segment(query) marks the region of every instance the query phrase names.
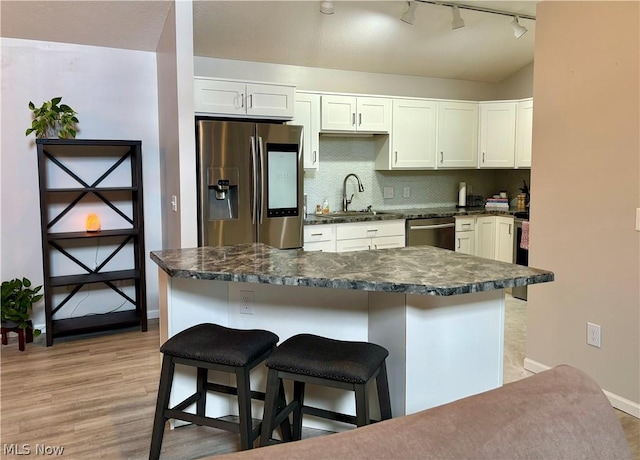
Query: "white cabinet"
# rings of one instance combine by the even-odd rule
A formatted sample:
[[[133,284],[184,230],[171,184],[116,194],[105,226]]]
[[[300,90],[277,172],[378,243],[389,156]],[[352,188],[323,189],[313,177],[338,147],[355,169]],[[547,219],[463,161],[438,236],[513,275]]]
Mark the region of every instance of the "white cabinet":
[[[516,115],[517,109],[517,102],[492,102],[490,103],[480,103],[480,116],[479,127],[480,131],[479,142],[480,146],[479,151],[479,167],[484,168],[514,168],[515,152]]]
[[[305,225],[303,233],[303,249],[306,251],[336,252],[336,224],[322,224],[320,225]]]
[[[436,167],[436,141],[437,101],[426,100],[393,99],[392,104],[392,121],[390,157],[386,168],[379,167],[379,169],[431,169]]]
[[[513,263],[513,239],[514,221],[512,217],[502,216],[495,216],[495,223],[496,228],[495,233],[495,240],[494,259],[500,261],[511,263]]]
[[[455,222],[455,239],[456,237],[455,246],[455,251],[467,254],[474,255],[475,253],[475,217],[456,217]]]
[[[477,168],[478,119],[478,103],[472,102],[438,102],[437,157],[437,168]]]
[[[516,147],[515,162],[515,166],[519,168],[531,168],[532,137],[532,127],[533,105],[533,99],[529,99],[518,102],[517,109]]]
[[[304,170],[313,170],[318,169],[319,163],[319,141],[320,119],[320,95],[318,94],[297,92],[295,98],[295,113],[294,118],[290,124],[299,125],[303,126],[303,146]]]
[[[354,132],[377,133],[388,133],[391,127],[391,100],[386,98],[333,95],[321,95],[321,132]]]
[[[389,248],[397,248],[405,246],[405,220],[394,220],[390,221],[378,221],[351,223],[336,224],[336,252],[345,252],[363,250],[371,250]]]
[[[510,263],[513,263],[513,217],[509,216],[482,216],[476,218],[476,255],[478,256]]]
[[[295,87],[290,85],[264,84],[235,81],[230,81],[201,77],[196,77],[194,81],[195,113],[218,114],[235,117],[248,117],[282,119],[292,119],[294,114],[294,105]]]

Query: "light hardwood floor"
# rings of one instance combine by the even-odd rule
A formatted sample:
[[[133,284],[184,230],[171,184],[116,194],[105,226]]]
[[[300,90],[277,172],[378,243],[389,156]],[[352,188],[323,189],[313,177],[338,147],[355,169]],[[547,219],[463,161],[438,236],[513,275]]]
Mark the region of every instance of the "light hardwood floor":
[[[149,331],[143,334],[137,330],[57,340],[53,346],[47,348],[43,337],[28,345],[25,352],[18,352],[16,337],[12,337],[8,346],[2,346],[0,357],[0,440],[2,444],[2,458],[19,458],[8,454],[7,449],[14,448],[14,455],[27,445],[34,456],[37,446],[62,447],[66,459],[148,459],[149,446],[160,367],[158,321],[151,321]],[[203,427],[188,426],[165,432],[161,459],[193,459],[237,450],[239,446],[237,434]],[[525,377],[527,372],[517,365],[524,357],[522,342],[511,337],[522,333],[521,314],[527,303],[511,299],[509,303],[506,332],[505,381]],[[640,420],[618,411],[636,459],[640,460]],[[316,430],[307,430],[304,437],[323,434]]]

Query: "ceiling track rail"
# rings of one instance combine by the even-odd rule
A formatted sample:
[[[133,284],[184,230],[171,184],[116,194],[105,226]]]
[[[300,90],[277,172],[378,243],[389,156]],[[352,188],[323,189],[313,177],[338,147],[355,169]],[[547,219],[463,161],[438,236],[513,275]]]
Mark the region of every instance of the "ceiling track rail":
[[[444,2],[437,1],[419,0],[413,0],[419,3],[431,4],[436,5],[450,7],[456,7],[462,9],[493,14],[501,15],[511,17],[517,17],[523,19],[536,20],[536,17],[531,15],[512,12],[507,11],[488,8],[460,3]]]

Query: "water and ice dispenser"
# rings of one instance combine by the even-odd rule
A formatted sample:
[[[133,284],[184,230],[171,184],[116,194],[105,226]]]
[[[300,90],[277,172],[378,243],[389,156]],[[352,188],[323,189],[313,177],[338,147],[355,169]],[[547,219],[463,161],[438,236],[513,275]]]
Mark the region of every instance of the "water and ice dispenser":
[[[208,201],[209,199],[208,207],[209,211],[208,220],[221,220],[238,219],[239,170],[236,168],[208,168]]]

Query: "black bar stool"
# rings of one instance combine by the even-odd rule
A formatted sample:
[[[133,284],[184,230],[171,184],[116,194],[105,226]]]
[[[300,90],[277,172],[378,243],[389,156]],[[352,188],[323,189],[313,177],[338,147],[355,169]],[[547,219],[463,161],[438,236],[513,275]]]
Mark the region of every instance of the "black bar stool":
[[[359,427],[371,423],[369,411],[369,389],[375,378],[382,420],[390,419],[392,415],[385,360],[389,353],[386,349],[373,343],[344,341],[331,339],[309,334],[301,334],[292,337],[281,344],[264,363],[269,369],[268,373],[264,415],[262,425],[261,446],[276,443],[272,438],[272,431],[293,412],[293,440],[301,440],[302,419],[303,413],[324,418],[353,424]],[[304,405],[304,392],[306,383],[326,386],[354,391],[356,402],[356,416],[349,415]],[[277,400],[283,389],[283,379],[294,380],[294,391],[293,400],[285,407]]]
[[[214,324],[207,323],[197,325],[180,332],[165,342],[160,349],[163,354],[163,358],[149,458],[155,460],[159,458],[164,431],[165,422],[171,418],[239,433],[242,450],[250,449],[260,433],[260,425],[253,429],[251,410],[251,399],[265,400],[265,394],[250,390],[250,371],[272,353],[279,339],[277,335],[271,332],[262,330],[245,330],[233,329]],[[197,367],[196,392],[172,408],[168,408],[173,380],[175,363]],[[205,416],[206,410],[206,397],[208,391],[238,396],[239,423]],[[208,373],[209,369],[231,373],[236,376],[236,387],[208,382]],[[288,419],[283,424],[283,439],[290,439],[290,425]],[[196,402],[196,414],[183,411],[188,407]],[[284,407],[284,389],[279,392],[280,402],[277,406]]]

